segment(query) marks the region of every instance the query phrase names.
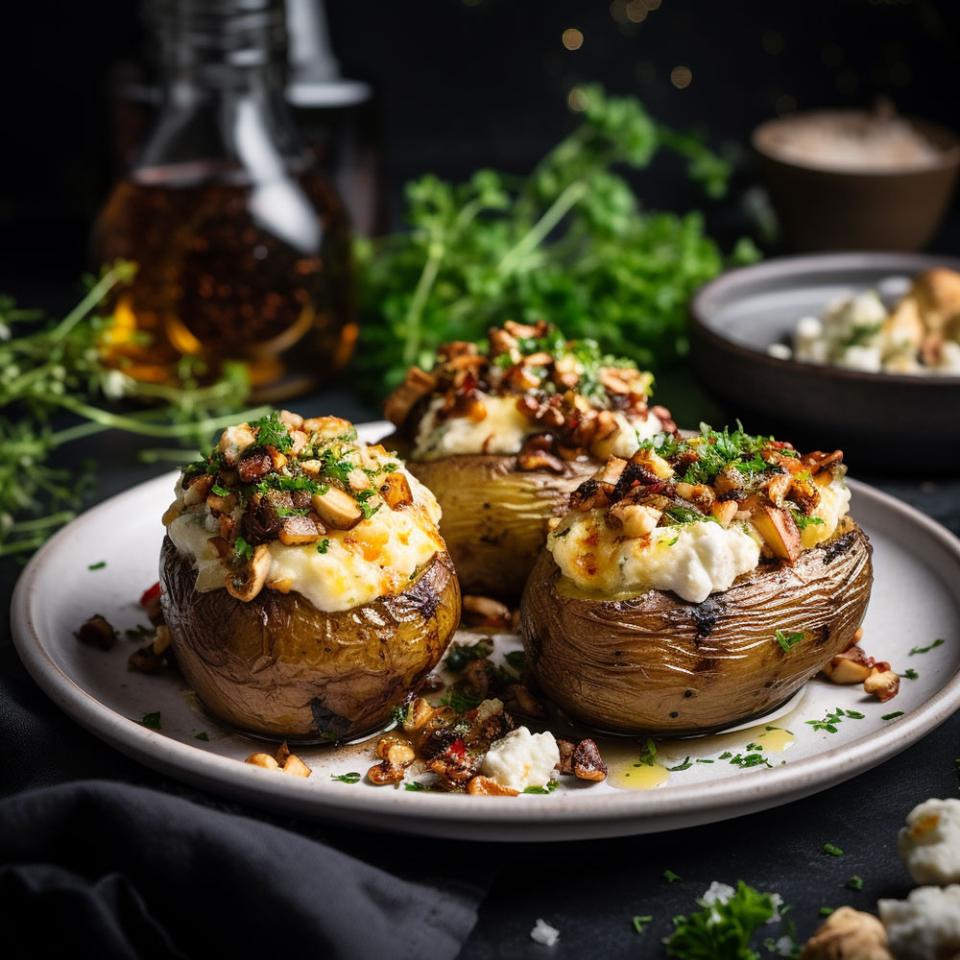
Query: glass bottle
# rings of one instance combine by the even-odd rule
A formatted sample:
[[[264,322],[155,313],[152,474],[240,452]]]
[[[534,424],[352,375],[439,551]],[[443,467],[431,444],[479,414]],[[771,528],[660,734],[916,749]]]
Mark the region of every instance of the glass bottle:
[[[139,263],[135,282],[120,295],[105,349],[119,368],[141,380],[175,383],[183,357],[195,358],[212,375],[230,358],[247,361],[256,397],[272,401],[304,392],[326,380],[346,363],[356,337],[347,217],[337,194],[299,143],[283,99],[284,28],[282,0],[154,0],[146,7],[159,42],[164,74],[164,102],[152,132],[131,172],[116,185],[93,229],[93,255],[99,265],[122,257]]]

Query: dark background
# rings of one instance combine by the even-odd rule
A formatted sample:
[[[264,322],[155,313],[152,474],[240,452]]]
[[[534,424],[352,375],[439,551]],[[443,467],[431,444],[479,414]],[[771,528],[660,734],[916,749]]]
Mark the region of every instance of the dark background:
[[[656,118],[679,127],[704,131],[712,144],[740,156],[740,170],[727,201],[708,209],[713,229],[727,242],[748,223],[743,197],[752,182],[747,137],[758,121],[798,108],[869,105],[878,95],[891,98],[900,110],[958,127],[957,87],[959,4],[929,0],[820,0],[772,3],[767,0],[578,0],[421,0],[415,3],[333,0],[327,4],[335,49],[345,75],[372,81],[380,98],[391,214],[396,224],[401,184],[426,170],[456,178],[483,164],[524,172],[570,127],[567,96],[576,83],[598,81],[612,91],[640,96]],[[145,36],[134,0],[69,3],[38,1],[5,5],[0,33],[0,289],[24,290],[57,277],[70,284],[84,266],[88,228],[117,171],[111,161],[110,95],[117,63],[143,59]],[[705,202],[689,188],[678,165],[666,163],[647,172],[641,193],[652,207],[682,209]],[[932,247],[947,254],[960,244],[949,222]],[[572,26],[585,38],[579,50],[566,50],[560,38]],[[669,77],[675,66],[688,66],[693,80],[682,90]]]

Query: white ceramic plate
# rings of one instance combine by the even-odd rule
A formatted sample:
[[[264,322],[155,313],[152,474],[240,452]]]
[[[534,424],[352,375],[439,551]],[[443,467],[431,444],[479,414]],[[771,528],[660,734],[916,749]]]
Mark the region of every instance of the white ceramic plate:
[[[371,744],[297,749],[314,771],[310,779],[296,779],[240,762],[263,745],[223,727],[205,715],[193,695],[173,676],[151,677],[128,672],[125,664],[134,644],[124,640],[108,653],[79,644],[72,634],[92,613],[102,613],[120,630],[145,622],[136,600],[157,578],[157,559],[163,532],[159,518],[172,497],[173,473],[134,488],[95,507],[61,530],[31,561],[18,583],[12,610],[13,633],[20,656],[37,683],[64,711],[115,748],[169,775],[230,797],[309,816],[354,822],[371,827],[472,839],[507,840],[575,839],[654,832],[733,817],[791,801],[855,776],[909,746],[952,714],[960,702],[960,542],[933,521],[886,495],[853,481],[853,511],[874,544],[875,582],[863,643],[869,655],[888,660],[902,673],[913,667],[918,679],[904,679],[899,697],[884,705],[865,697],[861,689],[814,681],[776,714],[737,730],[706,738],[666,741],[657,745],[657,766],[637,765],[645,744],[624,738],[598,738],[612,773],[607,783],[587,785],[564,777],[554,793],[499,799],[414,791],[334,780],[333,775],[365,771],[371,763]],[[749,755],[750,744],[759,744],[770,766],[744,768],[729,761]],[[810,725],[838,708],[851,711],[829,732]],[[372,441],[385,433],[385,423],[362,426],[361,437]],[[515,637],[497,637],[498,654],[518,646]],[[161,729],[150,729],[137,721],[159,711]],[[909,653],[913,647],[928,647],[939,639],[945,641],[924,653]]]

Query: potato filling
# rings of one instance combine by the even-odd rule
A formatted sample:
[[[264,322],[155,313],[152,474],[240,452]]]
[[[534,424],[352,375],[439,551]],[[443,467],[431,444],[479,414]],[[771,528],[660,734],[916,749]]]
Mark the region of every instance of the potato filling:
[[[764,557],[794,563],[803,551],[832,538],[848,510],[850,495],[845,483],[841,451],[800,455],[789,444],[746,434],[743,430],[718,432],[704,426],[699,436],[684,440],[663,434],[644,443],[629,460],[613,456],[593,478],[584,482],[571,497],[571,510],[549,535],[547,546],[566,580],[581,590],[611,598],[635,595],[651,589],[672,591],[685,600],[700,603],[712,593],[727,590],[737,578],[755,569]]]
[[[546,458],[571,459],[587,454],[601,460],[611,455],[630,456],[642,441],[659,432],[676,430],[668,410],[648,405],[653,376],[637,369],[633,362],[603,355],[594,341],[568,341],[551,325],[542,321],[532,326],[510,322],[490,331],[486,345],[458,342],[445,345],[432,372],[412,367],[404,384],[386,401],[386,414],[411,441],[414,459],[427,460],[462,454],[527,455],[519,469],[553,468]]]
[[[241,601],[252,600],[264,587],[281,592],[297,591],[321,611],[334,612],[365,604],[379,597],[400,594],[444,545],[437,528],[441,511],[433,495],[405,470],[401,462],[381,446],[358,442],[355,429],[346,421],[330,416],[306,420],[287,411],[226,429],[211,456],[186,468],[177,484],[176,499],[163,518],[168,534],[180,552],[192,558],[197,571],[197,591],[225,588]]]

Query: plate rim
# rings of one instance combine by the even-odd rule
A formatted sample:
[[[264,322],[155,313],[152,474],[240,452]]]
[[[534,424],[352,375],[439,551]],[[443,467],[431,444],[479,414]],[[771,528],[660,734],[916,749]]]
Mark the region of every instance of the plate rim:
[[[172,483],[174,471],[136,485],[93,506],[60,530],[32,557],[18,579],[11,604],[11,631],[17,653],[35,682],[60,709],[99,738],[146,766],[234,798],[289,808],[312,817],[368,822],[379,814],[382,828],[417,833],[458,835],[458,826],[474,835],[488,830],[494,840],[522,827],[532,832],[523,839],[557,839],[535,833],[570,829],[568,839],[632,834],[677,828],[683,819],[691,823],[722,820],[760,806],[769,808],[838,783],[875,766],[916,742],[949,718],[960,706],[960,667],[934,695],[910,713],[887,726],[809,757],[768,770],[748,771],[710,785],[696,784],[640,793],[627,791],[590,798],[589,806],[574,794],[555,795],[547,804],[535,799],[509,804],[491,804],[488,798],[399,791],[355,791],[339,796],[335,787],[319,790],[312,783],[291,778],[270,779],[270,771],[261,771],[148,729],[101,702],[58,666],[31,615],[44,565],[80,528],[98,523],[126,498],[147,494],[147,488]],[[852,479],[853,493],[921,528],[960,563],[960,540],[939,523],[891,495]],[[387,425],[377,422],[357,425],[371,434]]]
[[[753,279],[773,279],[788,278],[826,268],[842,271],[889,263],[891,272],[915,272],[943,265],[960,273],[960,257],[920,253],[852,251],[847,252],[782,256],[726,271],[699,289],[689,303],[688,312],[693,334],[711,342],[717,348],[734,353],[753,362],[763,363],[773,371],[798,371],[855,383],[907,386],[917,389],[960,388],[960,375],[923,376],[854,370],[830,364],[816,364],[771,356],[763,349],[746,346],[731,339],[709,323],[710,301]]]

